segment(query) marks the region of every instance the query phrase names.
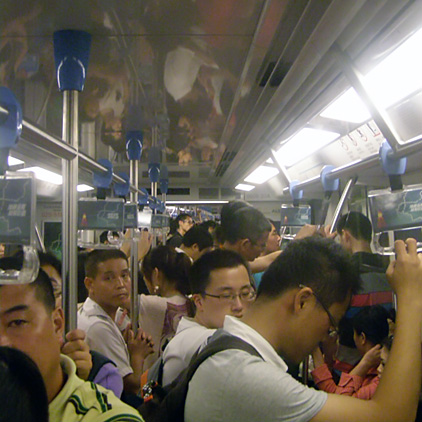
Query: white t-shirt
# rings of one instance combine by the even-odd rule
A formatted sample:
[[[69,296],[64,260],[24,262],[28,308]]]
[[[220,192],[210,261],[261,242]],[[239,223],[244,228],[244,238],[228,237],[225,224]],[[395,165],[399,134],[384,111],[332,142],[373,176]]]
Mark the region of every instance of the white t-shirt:
[[[286,372],[287,366],[268,342],[256,331],[236,318],[226,316],[224,324],[225,330],[249,343],[259,352],[263,359],[259,358],[241,350],[228,350],[220,352],[204,361],[196,371],[190,383],[185,406],[185,422],[217,422],[288,421],[302,422],[311,420],[321,409],[326,402],[327,394],[307,387],[298,382]]]
[[[199,324],[192,319],[191,318],[183,317],[179,323],[175,337],[169,342],[163,353],[163,361],[164,365],[163,370],[163,385],[166,385],[170,383],[187,367],[196,351],[203,345],[205,345],[208,339],[217,330],[207,328],[204,326]]]
[[[78,328],[86,332],[86,341],[90,349],[97,351],[113,361],[116,365],[122,378],[129,374],[133,373],[130,363],[130,359],[127,347],[123,337],[116,323],[111,318],[96,302],[89,298],[87,298],[82,307],[78,312]]]

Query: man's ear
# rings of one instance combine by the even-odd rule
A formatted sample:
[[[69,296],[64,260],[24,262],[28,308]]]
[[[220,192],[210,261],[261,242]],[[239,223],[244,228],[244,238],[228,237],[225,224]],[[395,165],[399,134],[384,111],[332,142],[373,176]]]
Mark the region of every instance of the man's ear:
[[[64,331],[64,313],[62,308],[60,307],[56,307],[53,312],[52,315],[52,319],[55,333],[60,342],[62,343],[63,339]]]
[[[362,330],[362,333],[358,335],[360,342],[361,340],[361,344],[364,345],[366,344],[368,340],[365,333]]]
[[[192,299],[195,305],[197,311],[201,312],[203,309],[203,296],[200,294],[193,294],[192,297]]]
[[[294,311],[295,313],[299,312],[305,308],[310,302],[313,298],[313,293],[311,288],[307,287],[303,287],[295,294],[294,299]]]
[[[243,255],[242,252],[246,252],[249,251],[252,243],[248,238],[237,240],[238,250],[241,255]]]
[[[93,282],[94,282],[93,278],[89,277],[85,277],[84,282],[86,288],[88,292],[88,294],[90,294],[92,289]]]

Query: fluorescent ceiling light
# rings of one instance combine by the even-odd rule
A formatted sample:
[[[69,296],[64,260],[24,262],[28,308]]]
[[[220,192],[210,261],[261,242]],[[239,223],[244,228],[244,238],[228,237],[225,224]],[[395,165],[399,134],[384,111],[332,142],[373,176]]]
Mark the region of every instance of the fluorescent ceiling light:
[[[266,160],[266,163],[270,164],[274,164],[274,160],[273,162],[272,158],[270,158]]]
[[[28,172],[33,172],[38,180],[46,181],[57,185],[61,185],[62,183],[62,176],[58,174],[45,169],[40,167],[34,166],[36,167],[32,167],[24,168],[17,171]]]
[[[276,152],[277,159],[287,167],[294,165],[299,161],[307,157],[316,151],[320,149],[332,141],[339,137],[338,133],[328,131],[309,128],[304,128],[294,136]]]
[[[255,186],[244,184],[238,184],[235,188],[235,189],[245,191],[250,191],[254,189],[255,187]]]
[[[401,45],[384,60],[365,76],[365,84],[368,90],[378,104],[385,108],[389,107],[405,97],[422,88],[422,80],[421,76],[422,62],[422,56],[420,53],[422,42],[422,30],[420,30]]]
[[[171,201],[166,201],[166,205],[175,205],[180,204],[184,205],[193,204],[197,205],[214,204],[225,204],[229,202],[230,201],[224,200],[200,200],[196,201],[192,200],[175,200],[173,201],[169,200]]]
[[[77,186],[77,191],[80,192],[84,192],[93,190],[95,189],[91,186],[84,184],[80,184],[78,185]]]
[[[243,180],[246,182],[257,184],[261,184],[267,181],[278,174],[279,172],[277,168],[273,167],[264,166],[262,165],[256,169]]]
[[[370,119],[371,115],[367,108],[353,88],[351,88],[342,95],[324,110],[319,116],[342,121],[346,121],[354,123],[362,123]]]
[[[22,164],[25,162],[21,160],[11,156],[8,156],[8,164],[9,166],[13,166],[17,165]]]

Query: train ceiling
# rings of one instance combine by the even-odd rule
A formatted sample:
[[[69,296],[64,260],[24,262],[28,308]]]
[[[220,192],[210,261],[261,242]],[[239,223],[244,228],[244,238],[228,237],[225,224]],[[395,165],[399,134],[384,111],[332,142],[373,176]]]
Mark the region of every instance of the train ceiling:
[[[3,0],[0,7],[0,84],[9,87],[21,102],[25,119],[61,138],[62,100],[55,77],[52,37],[55,30],[77,29],[89,32],[93,37],[86,83],[79,100],[79,117],[81,124],[80,149],[95,159],[110,158],[116,171],[128,171],[129,165],[125,153],[125,131],[142,128],[144,135],[144,149],[140,171],[142,184],[146,186],[147,152],[154,141],[161,148],[164,162],[169,166],[170,187],[192,186],[232,188],[262,163],[278,172],[271,150],[279,150],[281,143],[305,128],[336,132],[340,136],[324,148],[299,161],[287,163],[287,172],[274,178],[266,185],[274,195],[280,195],[290,179],[304,180],[317,176],[325,164],[340,166],[366,157],[376,151],[383,137],[374,121],[358,124],[320,116],[320,112],[351,85],[342,69],[345,53],[363,73],[383,59],[391,48],[422,25],[421,1],[399,0],[148,0],[141,1],[125,0],[71,1],[65,0]],[[391,107],[388,111],[404,140],[422,134],[420,112],[422,101],[419,94]],[[361,174],[362,180],[377,185],[384,181],[382,172],[377,167]],[[42,162],[42,153],[31,154],[22,147],[23,155],[30,162],[31,156]],[[420,157],[409,162],[409,173],[418,169]]]

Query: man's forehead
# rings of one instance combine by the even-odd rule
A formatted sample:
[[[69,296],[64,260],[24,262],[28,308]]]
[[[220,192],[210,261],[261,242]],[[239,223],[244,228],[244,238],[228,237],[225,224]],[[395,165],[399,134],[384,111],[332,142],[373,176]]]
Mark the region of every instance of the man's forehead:
[[[240,286],[250,286],[250,281],[247,269],[242,265],[234,267],[229,267],[216,269],[211,271],[210,276],[210,284],[215,288],[229,288],[233,287],[237,288]],[[239,272],[241,274],[239,277]]]
[[[35,295],[35,289],[31,286],[27,284],[23,285],[4,285],[0,286],[0,314],[15,306],[24,305],[29,306],[27,307],[34,306],[38,302]]]
[[[122,258],[113,258],[102,262],[98,264],[98,270],[101,271],[108,271],[112,270],[116,271],[120,271],[128,268],[128,264],[126,260]]]

